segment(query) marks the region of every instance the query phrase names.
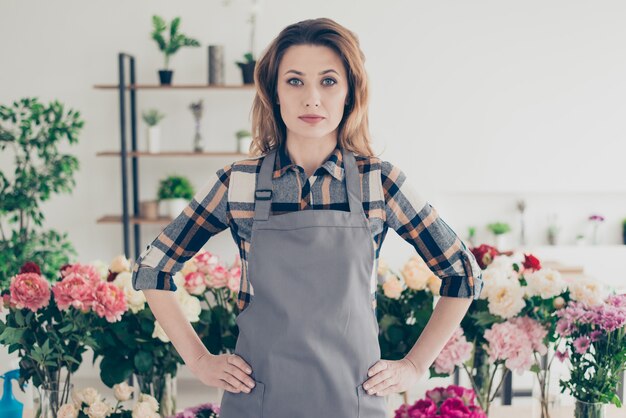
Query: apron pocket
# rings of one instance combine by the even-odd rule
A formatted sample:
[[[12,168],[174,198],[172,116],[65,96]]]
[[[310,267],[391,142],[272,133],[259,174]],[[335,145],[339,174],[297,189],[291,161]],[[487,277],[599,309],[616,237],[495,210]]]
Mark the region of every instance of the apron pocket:
[[[358,406],[358,413],[357,418],[382,418],[386,417],[386,411],[387,407],[385,398],[381,396],[368,394],[363,388],[361,383],[357,386]]]
[[[265,389],[265,385],[257,380],[250,393],[243,392],[235,393],[224,390],[220,407],[220,417],[225,418],[243,418],[247,417],[256,418],[261,418],[262,414],[263,398]]]

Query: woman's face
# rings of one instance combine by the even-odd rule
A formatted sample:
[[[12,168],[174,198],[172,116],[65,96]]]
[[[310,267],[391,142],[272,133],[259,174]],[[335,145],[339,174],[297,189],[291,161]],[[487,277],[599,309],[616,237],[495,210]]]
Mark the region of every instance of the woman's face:
[[[295,137],[303,139],[324,139],[333,138],[336,142],[336,130],[343,117],[348,91],[348,80],[342,59],[334,50],[326,46],[310,45],[295,45],[287,49],[279,65],[277,80],[277,94],[282,118],[286,126],[288,137]],[[322,118],[306,120],[301,117],[308,114],[317,115]]]

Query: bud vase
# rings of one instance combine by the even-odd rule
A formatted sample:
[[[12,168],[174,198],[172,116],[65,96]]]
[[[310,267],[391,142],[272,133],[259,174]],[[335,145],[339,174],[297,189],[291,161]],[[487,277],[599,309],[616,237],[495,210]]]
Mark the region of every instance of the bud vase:
[[[34,401],[34,418],[57,418],[59,408],[66,403],[72,402],[70,395],[74,385],[71,382],[68,387],[65,382],[54,382],[54,383],[36,388],[37,395]]]

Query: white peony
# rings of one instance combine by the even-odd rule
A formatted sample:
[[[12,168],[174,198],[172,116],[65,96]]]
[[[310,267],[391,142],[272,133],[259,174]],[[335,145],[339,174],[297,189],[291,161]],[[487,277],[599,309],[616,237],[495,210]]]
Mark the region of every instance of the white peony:
[[[607,291],[601,283],[589,277],[584,277],[582,278],[573,280],[569,283],[570,297],[574,300],[584,303],[590,306],[598,305],[602,304],[607,295]]]
[[[180,286],[175,292],[180,305],[185,315],[189,322],[195,322],[199,321],[199,316],[201,312],[201,304],[199,299],[191,295],[185,290],[184,286]]]
[[[155,320],[154,325],[154,329],[152,335],[153,338],[158,338],[162,341],[166,343],[170,342],[169,338],[163,329],[158,322],[158,321]]]
[[[123,290],[127,304],[132,312],[136,314],[137,313],[145,308],[146,302],[145,294],[141,291],[137,291],[133,289],[132,284],[132,272],[123,272],[118,274],[113,282],[116,286]]]
[[[540,296],[544,299],[546,299],[557,296],[564,292],[567,286],[560,273],[555,270],[545,268],[533,272],[529,274],[525,274],[524,277],[527,283],[526,292],[527,296]]]
[[[114,273],[120,273],[125,271],[129,271],[131,270],[130,261],[123,255],[117,255],[111,262],[109,268],[110,271]]]
[[[507,281],[517,281],[517,274],[512,268],[510,269],[505,266],[501,266],[491,267],[491,265],[486,269],[482,272],[483,288],[479,296],[480,299],[488,299],[489,295],[490,295],[492,290],[498,286],[500,282]]]
[[[78,416],[79,410],[75,403],[68,403],[63,405],[62,405],[57,412],[57,418],[77,418]]]
[[[115,399],[116,398],[119,401],[126,401],[130,399],[133,393],[134,387],[129,385],[126,381],[113,385]]]
[[[139,402],[146,402],[150,405],[151,409],[155,412],[157,412],[159,408],[159,402],[154,397],[150,395],[145,393],[141,393],[139,397]]]
[[[393,274],[389,274],[386,278],[382,286],[384,295],[389,298],[396,299],[400,298],[401,294],[403,290],[403,285],[399,278]]]
[[[517,279],[505,279],[503,280],[498,280],[493,285],[489,292],[488,301],[488,308],[491,313],[505,318],[510,318],[516,315],[525,307],[524,290]]]
[[[415,290],[424,290],[428,285],[428,283],[433,273],[422,258],[414,254],[403,267],[401,272],[406,284],[408,288]]]
[[[109,416],[113,412],[114,408],[103,401],[94,401],[88,408],[85,408],[84,412],[91,418],[105,418]]]

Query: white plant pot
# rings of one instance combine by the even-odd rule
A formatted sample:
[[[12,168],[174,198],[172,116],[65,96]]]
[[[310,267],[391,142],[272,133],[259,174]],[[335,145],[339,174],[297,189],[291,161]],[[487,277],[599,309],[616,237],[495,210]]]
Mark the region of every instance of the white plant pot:
[[[160,152],[160,128],[159,124],[154,126],[149,126],[147,132],[147,152],[152,153],[156,153]]]
[[[252,137],[248,136],[246,137],[238,138],[237,143],[237,152],[246,154],[249,152],[250,146],[252,142]]]
[[[171,217],[173,219],[179,215],[184,209],[187,205],[189,203],[187,199],[181,198],[177,198],[175,199],[167,199],[161,200],[159,204],[160,206],[160,211],[162,215]]]
[[[509,250],[508,245],[509,247],[509,233],[505,233],[503,234],[495,235],[495,244],[496,248],[500,251],[505,251]]]

